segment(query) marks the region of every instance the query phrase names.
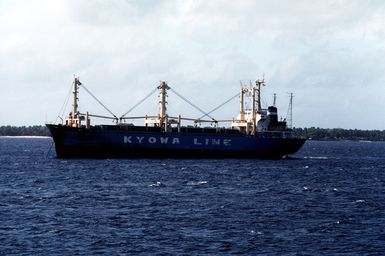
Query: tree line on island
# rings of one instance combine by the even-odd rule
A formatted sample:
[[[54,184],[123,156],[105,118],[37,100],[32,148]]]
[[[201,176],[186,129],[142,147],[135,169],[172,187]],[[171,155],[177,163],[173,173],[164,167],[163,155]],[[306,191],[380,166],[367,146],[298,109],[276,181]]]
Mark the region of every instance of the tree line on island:
[[[293,129],[296,135],[306,138],[316,140],[352,140],[381,141],[385,141],[385,130],[367,130],[349,129],[335,128],[329,129],[312,127],[310,128],[295,128]]]
[[[297,136],[303,137],[314,140],[357,140],[380,141],[385,141],[385,130],[367,130],[349,129],[333,128],[331,129],[311,127],[312,128],[294,128],[293,130]],[[34,125],[36,126],[11,126],[0,126],[0,136],[51,136],[46,126]]]
[[[49,129],[45,126],[36,125],[32,126],[11,126],[7,125],[9,126],[0,126],[0,136],[50,136]]]

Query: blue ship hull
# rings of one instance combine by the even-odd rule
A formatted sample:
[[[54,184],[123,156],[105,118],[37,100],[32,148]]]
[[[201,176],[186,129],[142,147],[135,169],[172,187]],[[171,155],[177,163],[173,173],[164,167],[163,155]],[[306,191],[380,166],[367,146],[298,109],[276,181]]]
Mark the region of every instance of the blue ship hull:
[[[100,126],[96,126],[88,128],[76,128],[60,125],[47,125],[52,135],[55,145],[56,153],[58,158],[280,158],[297,152],[302,146],[306,140],[301,138],[285,138],[285,133],[280,132],[278,137],[273,134],[275,133],[255,135],[246,135],[230,129],[221,129],[220,131],[211,128],[207,129],[201,128],[184,128],[178,131],[174,130],[164,132],[153,127],[113,126],[114,125]]]

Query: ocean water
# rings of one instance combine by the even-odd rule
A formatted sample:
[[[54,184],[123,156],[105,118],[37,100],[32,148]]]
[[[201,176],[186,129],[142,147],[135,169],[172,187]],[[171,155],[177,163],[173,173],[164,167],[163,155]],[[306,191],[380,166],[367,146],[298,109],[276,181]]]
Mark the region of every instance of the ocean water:
[[[201,160],[146,159],[126,160],[68,160],[56,159],[50,138],[0,138],[0,255],[222,255],[240,254],[251,255],[385,255],[385,142],[326,142],[308,141],[294,159],[270,160],[207,159]]]

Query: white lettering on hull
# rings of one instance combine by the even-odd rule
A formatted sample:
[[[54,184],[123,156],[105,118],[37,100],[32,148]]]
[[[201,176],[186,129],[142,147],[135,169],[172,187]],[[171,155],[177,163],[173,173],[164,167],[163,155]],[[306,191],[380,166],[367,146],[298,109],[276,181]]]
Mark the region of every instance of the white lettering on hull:
[[[130,143],[131,145],[132,141],[131,140],[132,136],[124,136],[124,143]]]
[[[180,138],[176,137],[171,138],[169,137],[159,137],[158,139],[155,137],[147,137],[147,138],[143,136],[142,137],[136,136],[137,137],[129,136],[124,136],[123,141],[126,144],[141,144],[145,142],[147,142],[150,144],[163,144],[167,145],[168,144],[178,145],[182,142],[180,142]],[[227,139],[207,138],[203,139],[195,138],[193,140],[193,145],[200,146],[214,146],[216,145],[231,146],[231,139]]]
[[[200,141],[199,143],[197,138],[194,138],[194,145],[202,145],[202,144]]]
[[[231,139],[224,139],[223,141],[223,145],[227,146],[231,146]]]
[[[160,137],[160,143],[163,144],[167,144],[168,142],[168,137]]]
[[[137,137],[139,145],[140,144],[141,144],[143,139],[145,138],[143,137]]]

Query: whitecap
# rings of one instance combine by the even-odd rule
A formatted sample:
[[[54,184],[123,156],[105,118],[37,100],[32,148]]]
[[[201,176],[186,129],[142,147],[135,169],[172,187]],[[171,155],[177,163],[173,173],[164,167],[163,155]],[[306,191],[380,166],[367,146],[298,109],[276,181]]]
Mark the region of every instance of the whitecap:
[[[209,182],[205,181],[191,181],[187,182],[188,187],[189,186],[193,186],[206,184]]]
[[[324,160],[328,159],[328,157],[322,156],[306,156],[303,158],[308,159],[315,159]]]
[[[151,187],[156,187],[165,186],[160,182],[158,181],[154,183],[149,185]]]
[[[250,233],[252,235],[262,235],[263,233],[259,231],[251,230]]]
[[[355,203],[365,203],[365,200],[359,199],[361,200],[356,200]]]

